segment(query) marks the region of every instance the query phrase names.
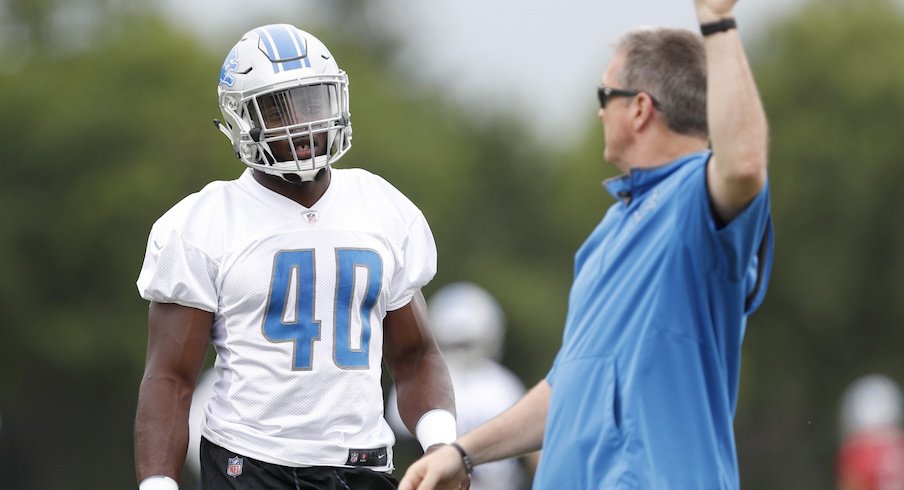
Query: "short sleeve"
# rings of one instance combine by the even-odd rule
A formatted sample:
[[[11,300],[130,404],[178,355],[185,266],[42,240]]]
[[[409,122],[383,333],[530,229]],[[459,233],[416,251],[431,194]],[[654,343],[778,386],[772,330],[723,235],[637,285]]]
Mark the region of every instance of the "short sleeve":
[[[408,304],[415,293],[432,280],[436,272],[437,266],[437,253],[434,238],[427,222],[422,213],[418,212],[413,220],[409,223],[407,236],[401,245],[399,256],[400,263],[395,271],[390,288],[390,299],[387,307],[388,311],[393,311],[403,307]]]
[[[735,282],[743,279],[748,272],[751,262],[756,256],[763,243],[771,233],[769,188],[767,183],[760,192],[746,208],[728,224],[716,232],[719,243],[726,255],[727,267],[730,279]]]
[[[137,281],[137,286],[141,297],[149,301],[164,303],[174,303],[196,308],[215,313],[218,308],[218,296],[216,286],[216,265],[203,251],[184,240],[176,230],[162,230],[155,226],[151,232],[142,268]]]
[[[724,227],[714,229],[715,242],[720,250],[721,262],[721,272],[727,280],[735,284],[742,283],[746,296],[744,308],[745,314],[752,314],[763,301],[771,273],[773,259],[774,239],[770,208],[770,189],[767,182],[756,197],[751,201],[743,211]]]
[[[555,357],[551,367],[545,377],[545,381],[551,386],[555,385],[556,377],[558,370],[559,361],[562,354],[561,348],[557,353]]]

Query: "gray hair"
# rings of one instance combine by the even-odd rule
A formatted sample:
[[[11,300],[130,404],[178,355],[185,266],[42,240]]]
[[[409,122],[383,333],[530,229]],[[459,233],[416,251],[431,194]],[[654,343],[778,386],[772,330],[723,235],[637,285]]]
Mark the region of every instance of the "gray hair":
[[[708,137],[706,106],[706,71],[705,56],[702,39],[688,30],[669,28],[644,28],[627,33],[616,45],[616,51],[625,55],[624,62],[619,78],[622,88],[647,92],[657,100],[668,127],[675,133]]]

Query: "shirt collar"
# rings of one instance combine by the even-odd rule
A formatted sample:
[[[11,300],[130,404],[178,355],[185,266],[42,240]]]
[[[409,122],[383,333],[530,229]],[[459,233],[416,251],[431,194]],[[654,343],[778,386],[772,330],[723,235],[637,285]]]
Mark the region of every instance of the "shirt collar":
[[[688,154],[661,166],[646,168],[632,168],[629,173],[607,179],[602,183],[605,189],[615,198],[627,203],[635,196],[654,186],[668,177],[686,164],[701,157],[709,158],[710,150]]]

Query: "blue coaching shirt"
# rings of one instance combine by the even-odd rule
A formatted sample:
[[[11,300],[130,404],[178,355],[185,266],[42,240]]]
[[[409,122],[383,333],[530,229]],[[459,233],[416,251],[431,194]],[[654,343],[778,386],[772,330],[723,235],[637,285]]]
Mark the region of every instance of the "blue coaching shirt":
[[[764,295],[772,261],[772,236],[768,183],[743,212],[723,227],[714,218],[706,186],[706,167],[710,151],[690,154],[660,168],[637,170],[604,184],[618,200],[577,252],[563,343],[546,381],[553,387],[541,462],[535,480],[535,489],[707,489],[738,488],[739,479],[732,423],[737,399],[741,346],[748,316],[758,307]]]

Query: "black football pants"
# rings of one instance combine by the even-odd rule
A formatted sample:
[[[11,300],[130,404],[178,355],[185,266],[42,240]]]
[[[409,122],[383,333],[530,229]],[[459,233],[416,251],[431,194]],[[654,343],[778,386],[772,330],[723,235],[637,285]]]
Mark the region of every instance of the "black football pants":
[[[234,453],[210,442],[206,438],[202,438],[200,451],[201,467],[201,490],[395,490],[398,486],[398,480],[388,473],[374,471],[366,468],[324,467],[310,467],[296,468],[267,463]]]

